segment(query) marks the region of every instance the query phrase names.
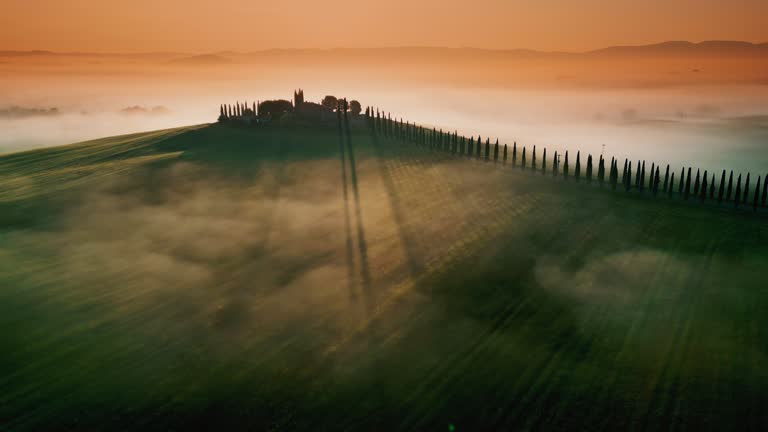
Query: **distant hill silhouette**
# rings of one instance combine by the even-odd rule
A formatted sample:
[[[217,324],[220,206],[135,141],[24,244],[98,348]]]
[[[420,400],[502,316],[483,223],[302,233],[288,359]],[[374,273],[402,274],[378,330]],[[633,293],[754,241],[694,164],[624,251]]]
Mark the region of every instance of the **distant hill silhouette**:
[[[584,52],[542,51],[526,49],[489,49],[466,47],[457,48],[412,46],[371,48],[294,49],[267,49],[249,52],[222,51],[196,55],[179,53],[170,59],[171,63],[190,64],[219,64],[263,58],[311,58],[315,57],[386,58],[405,58],[424,59],[447,58],[530,59],[570,59],[604,57],[676,57],[768,57],[768,43],[755,43],[740,41],[721,41],[715,40],[696,43],[685,41],[669,41],[647,45],[613,46]],[[130,57],[161,58],[172,56],[174,53],[134,53],[130,54],[110,53],[60,53],[38,50],[36,51],[0,51],[0,56],[7,57],[59,55],[66,56]]]

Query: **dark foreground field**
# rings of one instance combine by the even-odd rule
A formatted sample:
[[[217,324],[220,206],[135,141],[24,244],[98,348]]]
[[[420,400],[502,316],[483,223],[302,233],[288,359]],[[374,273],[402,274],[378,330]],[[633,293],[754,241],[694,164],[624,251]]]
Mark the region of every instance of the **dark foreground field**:
[[[766,429],[768,398],[768,233],[766,215],[646,198],[579,185],[490,163],[458,159],[359,131],[340,135],[337,130],[245,130],[216,125],[103,139],[89,143],[0,157],[0,430],[365,430],[689,430]]]

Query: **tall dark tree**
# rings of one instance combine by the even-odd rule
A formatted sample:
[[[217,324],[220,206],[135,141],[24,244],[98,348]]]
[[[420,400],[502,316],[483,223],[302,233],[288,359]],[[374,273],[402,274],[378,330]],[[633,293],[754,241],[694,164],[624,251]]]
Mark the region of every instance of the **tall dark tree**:
[[[672,172],[670,180],[670,186],[668,190],[668,197],[671,198],[673,194],[673,190],[675,188],[671,186],[674,185],[674,178],[675,174],[676,173]]]
[[[524,169],[526,168],[526,147],[524,146],[522,151],[521,162],[521,168]]]
[[[507,146],[508,145],[504,144],[503,149],[503,163],[506,163],[507,161]]]
[[[697,170],[696,176],[694,184],[694,188],[693,190],[694,196],[698,196],[700,187],[700,172],[701,171]]]
[[[681,173],[680,179],[678,187],[678,193],[681,198],[683,196],[684,186],[685,172],[685,168],[682,168]]]
[[[760,191],[761,185],[761,178],[759,175],[756,185],[753,202],[753,211],[757,211],[759,200]]]
[[[476,148],[476,158],[478,158],[479,159],[481,157],[482,141],[480,136],[478,136],[478,138]]]
[[[632,166],[631,161],[628,166],[627,176],[627,180],[625,186],[626,191],[629,191],[631,187],[632,181]]]
[[[534,145],[532,153],[531,166],[531,167],[534,171],[536,168],[536,146]]]
[[[708,173],[705,169],[701,186],[701,200],[702,202],[706,200],[708,191]]]
[[[490,145],[489,138],[486,139],[485,150],[485,159],[488,160],[489,160],[490,154]]]
[[[670,172],[669,165],[667,164],[664,178],[663,187],[663,192],[666,193],[668,192],[668,188],[669,184],[668,179],[669,181],[669,176]]]
[[[467,139],[467,151],[466,155],[470,157],[473,155],[473,147],[474,141],[472,138],[468,138],[470,139]]]
[[[578,183],[580,181],[581,171],[580,155],[580,151],[577,151],[577,157],[575,165],[575,178]]]
[[[499,144],[498,137],[497,139],[494,146],[494,161],[498,161],[499,157]]]
[[[641,162],[639,161],[638,160],[637,164],[635,180],[635,187],[639,189],[640,185],[640,175],[642,171],[641,170]]]
[[[684,197],[685,201],[689,198],[691,190],[691,185],[692,169],[689,167],[685,184]]]
[[[641,173],[639,179],[638,186],[641,192],[644,190],[645,180],[646,174],[645,165],[645,161],[643,161],[642,164]]]
[[[734,201],[734,208],[738,208],[741,198],[741,175],[738,176],[737,184],[735,192]]]
[[[733,171],[731,170],[726,191],[726,201],[730,201],[731,199],[732,193],[733,175]]]
[[[513,142],[512,159],[513,166],[517,165],[516,164],[517,158],[517,153],[516,142]]]
[[[553,160],[552,167],[553,177],[557,177],[558,175],[558,155],[557,150],[554,155]]]
[[[651,188],[654,196],[657,196],[659,190],[660,178],[660,173],[659,168],[657,165],[655,168],[655,174],[653,184]]]
[[[720,182],[718,194],[718,203],[722,203],[724,197],[725,183],[725,170],[723,170]]]
[[[623,186],[626,188],[627,181],[628,165],[628,161],[629,160],[625,159],[624,167],[623,169],[621,181]]]
[[[547,151],[546,153],[546,148],[544,148],[542,158],[542,175],[546,174],[546,157]]]
[[[567,180],[567,178],[569,174],[569,160],[568,155],[569,157],[568,151],[566,151],[565,156],[563,168],[563,175]]]

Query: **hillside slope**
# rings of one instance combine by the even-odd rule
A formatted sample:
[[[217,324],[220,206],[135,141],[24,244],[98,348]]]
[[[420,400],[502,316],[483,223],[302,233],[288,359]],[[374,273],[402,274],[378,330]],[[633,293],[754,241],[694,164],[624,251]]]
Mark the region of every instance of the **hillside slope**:
[[[0,157],[0,327],[0,423],[13,430],[70,429],[117,429],[402,430],[610,429],[725,429],[737,423],[751,430],[766,427],[762,409],[768,401],[768,359],[766,352],[768,292],[763,279],[768,237],[764,216],[624,194],[480,161],[462,159],[355,130],[349,133],[332,129],[243,129],[213,125],[129,136]]]

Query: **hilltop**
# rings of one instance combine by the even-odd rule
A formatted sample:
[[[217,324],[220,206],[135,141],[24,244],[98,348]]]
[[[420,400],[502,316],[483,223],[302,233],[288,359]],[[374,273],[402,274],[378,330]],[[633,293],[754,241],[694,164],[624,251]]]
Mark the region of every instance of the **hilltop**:
[[[764,285],[767,232],[764,215],[592,187],[482,159],[464,158],[372,132],[366,128],[258,127],[213,124],[108,138],[66,146],[0,156],[0,323],[0,364],[5,372],[0,421],[13,430],[134,428],[167,430],[196,428],[422,430],[602,429],[660,429],[673,423],[682,429],[764,426],[761,410],[768,397],[767,358],[764,347],[768,298]]]

